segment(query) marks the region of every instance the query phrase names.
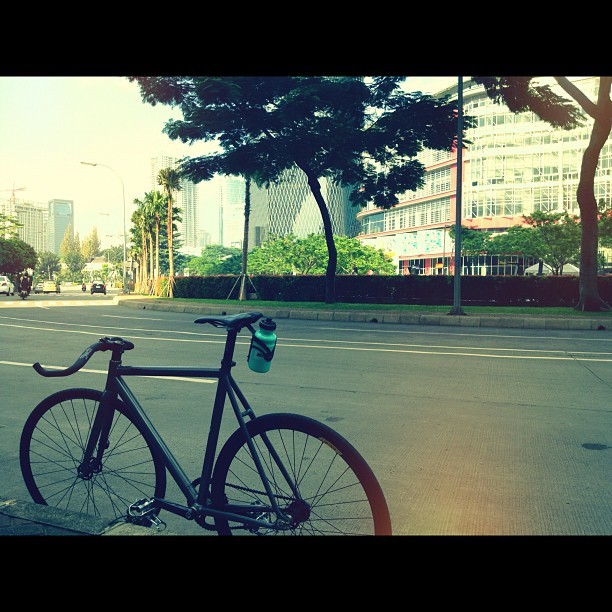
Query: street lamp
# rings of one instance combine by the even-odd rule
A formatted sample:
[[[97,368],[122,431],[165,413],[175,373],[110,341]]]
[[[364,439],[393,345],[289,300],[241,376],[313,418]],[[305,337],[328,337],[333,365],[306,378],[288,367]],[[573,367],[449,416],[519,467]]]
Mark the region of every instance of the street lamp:
[[[119,174],[112,168],[104,164],[98,163],[87,162],[81,161],[80,163],[84,165],[93,166],[101,166],[106,168],[112,171],[118,177],[121,182],[122,187],[123,207],[123,272],[122,276],[123,282],[123,293],[127,292],[126,291],[126,215],[125,192],[124,184],[123,180]]]

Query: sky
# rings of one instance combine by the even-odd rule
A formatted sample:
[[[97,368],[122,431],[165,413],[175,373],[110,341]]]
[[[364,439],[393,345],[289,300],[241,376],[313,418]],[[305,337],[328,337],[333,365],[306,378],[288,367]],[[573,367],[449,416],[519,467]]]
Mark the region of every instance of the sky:
[[[83,241],[95,227],[103,248],[122,245],[123,221],[123,187],[125,192],[125,221],[129,229],[134,199],[142,199],[150,187],[150,158],[165,155],[179,158],[204,154],[210,145],[197,142],[191,145],[172,140],[161,131],[168,120],[181,118],[180,111],[165,105],[152,106],[142,101],[138,84],[129,82],[125,77],[101,76],[0,76],[0,199],[9,198],[14,187],[16,198],[45,204],[52,199],[65,199],[74,201],[74,230]],[[457,77],[409,77],[406,87],[411,91],[434,93],[456,81]],[[208,223],[214,224],[214,211],[203,210],[203,228]],[[82,161],[100,164],[95,167],[83,165]]]

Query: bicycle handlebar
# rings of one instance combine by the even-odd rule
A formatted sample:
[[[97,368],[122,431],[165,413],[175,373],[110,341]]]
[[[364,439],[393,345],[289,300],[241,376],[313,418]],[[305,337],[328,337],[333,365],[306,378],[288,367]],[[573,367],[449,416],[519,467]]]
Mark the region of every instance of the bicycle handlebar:
[[[89,346],[78,358],[72,365],[64,369],[51,369],[45,368],[38,362],[34,363],[33,367],[38,374],[47,377],[61,377],[68,376],[80,370],[89,360],[94,353],[98,351],[105,351],[110,350],[124,352],[122,351],[134,349],[134,344],[119,337],[104,337],[97,342]],[[205,316],[197,319],[194,323],[209,323],[216,327],[222,327],[229,331],[239,331],[243,328],[247,327],[253,334],[254,331],[251,325],[264,316],[259,312],[247,312],[233,315],[213,316]]]
[[[38,374],[47,377],[59,377],[68,376],[80,370],[89,360],[94,353],[98,351],[117,350],[122,351],[134,349],[134,344],[119,337],[104,337],[97,342],[89,346],[78,358],[72,365],[67,368],[59,370],[45,368],[38,362],[34,363],[33,367]]]

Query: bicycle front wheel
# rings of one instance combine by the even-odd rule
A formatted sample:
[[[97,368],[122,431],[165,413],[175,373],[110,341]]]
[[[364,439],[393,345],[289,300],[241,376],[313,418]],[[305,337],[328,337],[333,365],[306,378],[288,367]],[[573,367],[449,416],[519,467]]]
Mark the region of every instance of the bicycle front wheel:
[[[38,404],[25,423],[20,442],[20,465],[26,486],[34,502],[113,521],[126,516],[129,504],[155,496],[164,497],[166,488],[166,473],[162,462],[150,445],[149,436],[126,414],[124,403],[117,401],[111,427],[101,463],[87,469],[82,467],[83,455],[102,396],[102,391],[87,389],[67,389],[51,395]]]
[[[391,535],[391,522],[385,496],[373,472],[359,452],[337,432],[322,423],[302,415],[288,414],[272,414],[259,417],[246,424],[259,455],[274,496],[283,512],[291,517],[290,525],[275,524],[269,500],[242,431],[238,429],[225,443],[216,462],[211,485],[212,502],[215,509],[221,509],[240,504],[247,506],[246,516],[270,520],[270,528],[249,527],[239,522],[216,517],[215,526],[219,535],[239,534],[244,535]],[[279,462],[291,481],[287,481]]]

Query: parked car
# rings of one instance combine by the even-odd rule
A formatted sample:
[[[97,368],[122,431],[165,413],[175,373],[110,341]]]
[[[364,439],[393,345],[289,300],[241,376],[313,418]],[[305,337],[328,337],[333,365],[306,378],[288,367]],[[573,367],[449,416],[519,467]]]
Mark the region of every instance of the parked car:
[[[35,294],[38,294],[43,292],[43,288],[44,284],[42,281],[40,281],[35,284],[34,289],[33,289]]]
[[[106,285],[103,281],[99,280],[94,280],[91,285],[90,292],[91,294],[98,293],[102,293],[106,296]]]
[[[8,276],[1,275],[0,278],[0,293],[6,294],[7,296],[15,294],[15,286]]]
[[[59,283],[53,280],[47,280],[43,282],[43,286],[42,290],[44,294],[51,293],[55,293],[60,294],[60,287]]]

